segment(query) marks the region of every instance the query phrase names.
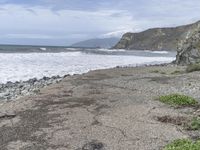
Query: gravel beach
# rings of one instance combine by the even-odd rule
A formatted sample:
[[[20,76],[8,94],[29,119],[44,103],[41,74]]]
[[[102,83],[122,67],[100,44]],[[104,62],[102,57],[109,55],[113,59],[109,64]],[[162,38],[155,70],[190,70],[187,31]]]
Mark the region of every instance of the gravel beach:
[[[193,97],[200,102],[200,76],[199,72],[185,73],[185,67],[170,65],[165,66],[155,66],[127,68],[118,68],[92,71],[86,74],[70,76],[63,78],[60,82],[52,84],[40,90],[35,95],[25,96],[17,100],[0,102],[0,149],[3,150],[157,150],[162,149],[167,144],[176,139],[183,138],[196,138],[200,137],[200,132],[186,131],[183,127],[171,122],[165,122],[158,119],[167,116],[172,118],[188,118],[195,114],[200,116],[199,108],[173,108],[156,100],[157,97],[168,94],[177,93],[188,95]]]
[[[53,84],[60,82],[63,78],[67,77],[70,75],[66,75],[62,77],[58,76],[48,77],[43,77],[42,79],[38,79],[36,78],[30,79],[26,81],[14,82],[8,82],[5,84],[0,84],[0,101],[3,100],[8,100],[19,99],[21,97],[29,95],[35,95],[40,92],[40,89],[50,85]]]

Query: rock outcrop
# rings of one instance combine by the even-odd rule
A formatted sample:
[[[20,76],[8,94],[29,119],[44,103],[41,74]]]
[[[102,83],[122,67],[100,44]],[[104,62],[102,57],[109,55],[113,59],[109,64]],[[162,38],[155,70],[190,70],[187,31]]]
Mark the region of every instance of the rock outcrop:
[[[200,23],[200,21],[193,24],[186,25],[177,27],[169,28],[157,28],[151,29],[138,33],[128,33],[124,34],[120,41],[118,42],[116,46],[112,47],[115,49],[119,49],[136,50],[160,50],[175,51],[177,50],[177,46],[179,42],[184,40],[185,39],[197,28]]]
[[[187,38],[179,43],[178,50],[176,58],[176,63],[180,65],[184,65],[198,63],[200,62],[200,24],[197,29],[193,31],[191,35]]]

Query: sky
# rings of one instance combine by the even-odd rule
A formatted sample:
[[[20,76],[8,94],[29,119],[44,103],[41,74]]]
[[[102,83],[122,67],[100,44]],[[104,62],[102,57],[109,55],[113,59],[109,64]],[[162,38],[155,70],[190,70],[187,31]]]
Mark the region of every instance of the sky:
[[[50,45],[66,46],[76,42],[92,38],[121,37],[123,33],[130,32],[138,32],[155,27],[169,27],[192,23],[200,20],[200,0],[0,0],[0,44]]]

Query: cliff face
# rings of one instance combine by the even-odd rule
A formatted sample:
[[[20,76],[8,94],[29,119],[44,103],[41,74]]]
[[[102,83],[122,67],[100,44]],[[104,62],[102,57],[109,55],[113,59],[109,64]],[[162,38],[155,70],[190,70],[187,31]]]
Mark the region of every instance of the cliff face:
[[[189,37],[182,41],[180,41],[178,48],[176,59],[176,63],[180,65],[184,65],[198,63],[200,62],[200,24],[197,29],[193,31],[191,35]]]
[[[118,42],[116,46],[112,47],[115,49],[119,49],[138,50],[159,50],[176,51],[178,47],[177,46],[179,42],[185,39],[190,35],[192,31],[196,29],[200,23],[200,21],[193,24],[182,26],[171,28],[157,28],[151,29],[138,33],[128,33],[124,34],[120,41]]]

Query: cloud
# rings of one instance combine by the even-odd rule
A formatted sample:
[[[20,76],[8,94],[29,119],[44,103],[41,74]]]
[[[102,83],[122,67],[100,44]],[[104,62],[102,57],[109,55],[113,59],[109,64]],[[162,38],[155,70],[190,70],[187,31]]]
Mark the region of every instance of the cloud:
[[[28,39],[51,39],[56,37],[52,36],[39,34],[7,34],[2,36],[5,38],[16,39],[16,38],[21,39],[27,38]]]
[[[45,34],[47,35],[43,34],[22,34],[19,33],[15,34],[7,34],[0,36],[4,38],[15,39],[26,39],[24,38],[29,39],[65,39],[69,38],[73,39],[76,38],[74,39],[79,38],[87,38],[87,35],[83,34],[76,34],[60,35],[53,35]]]
[[[53,38],[57,39],[66,40],[66,44],[69,38],[73,38],[73,39],[77,38],[77,40],[91,37],[96,36],[96,37],[100,35],[108,32],[117,30],[121,30],[125,28],[131,28],[134,24],[132,17],[128,12],[119,10],[99,10],[95,11],[79,10],[62,10],[52,11],[51,8],[38,6],[27,7],[19,5],[13,5],[8,4],[4,5],[0,5],[0,9],[4,10],[0,15],[1,24],[0,25],[0,32],[2,35],[6,30],[6,34],[5,38],[21,38],[44,39]],[[128,22],[125,25],[124,22]]]
[[[138,32],[152,27],[174,26],[191,23],[200,19],[200,0],[148,0],[98,0],[31,0],[0,0],[0,18],[1,22],[0,27],[0,34],[2,35],[0,39],[2,41],[3,37],[7,39],[7,41],[22,41],[18,44],[23,44],[24,39],[27,39],[40,42],[50,40],[50,45],[53,40],[62,42],[58,43],[66,43],[66,45],[80,40],[84,40],[89,38],[119,36],[126,32]]]
[[[37,15],[37,14],[33,9],[29,8],[27,8],[26,11],[30,12],[35,15]]]
[[[120,37],[125,33],[130,32],[134,32],[134,30],[130,28],[131,29],[127,29],[115,31],[109,32],[99,36],[102,38],[106,38],[115,37]]]

